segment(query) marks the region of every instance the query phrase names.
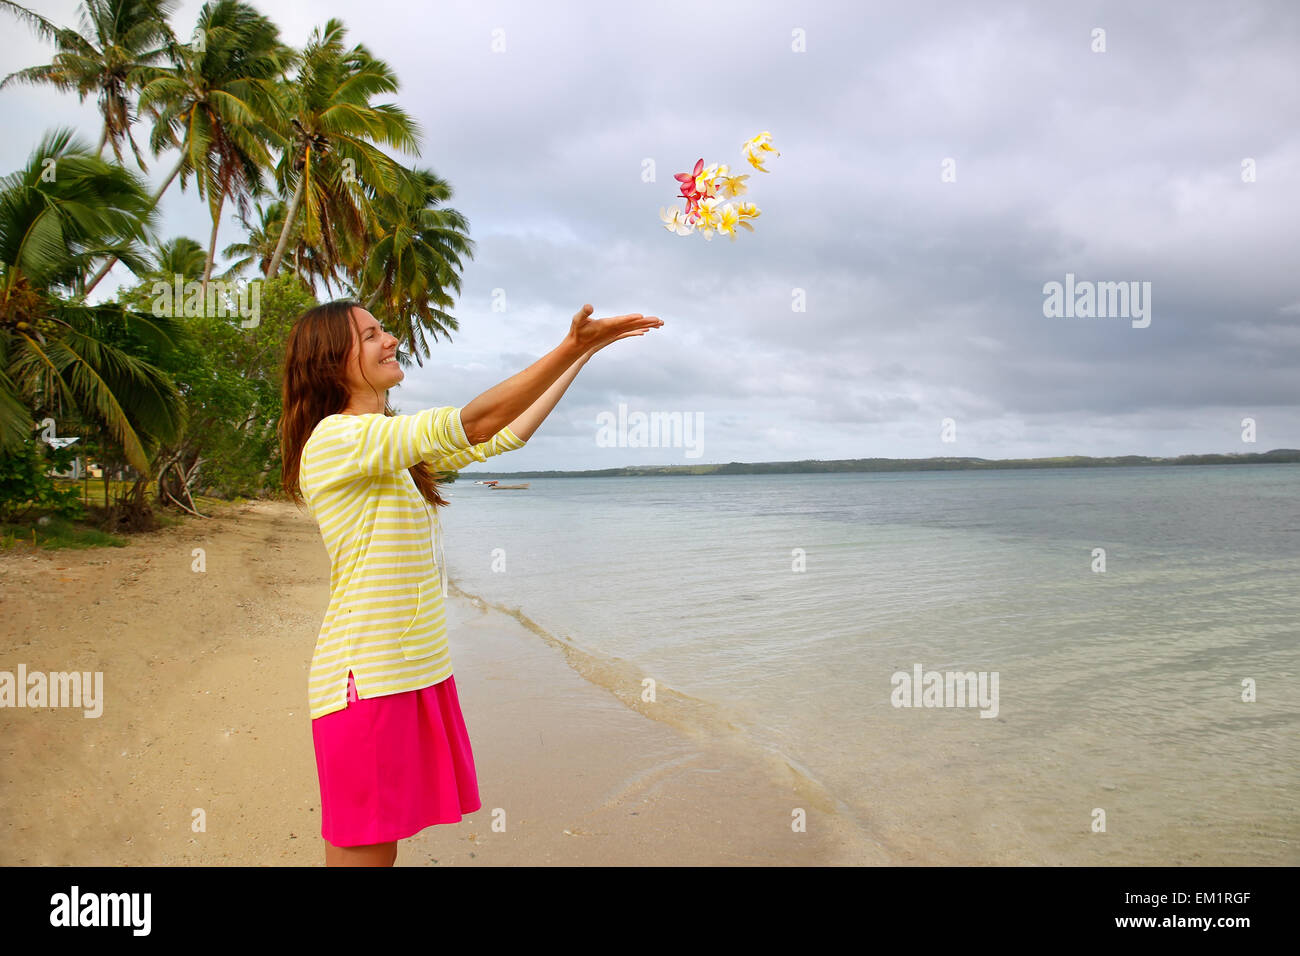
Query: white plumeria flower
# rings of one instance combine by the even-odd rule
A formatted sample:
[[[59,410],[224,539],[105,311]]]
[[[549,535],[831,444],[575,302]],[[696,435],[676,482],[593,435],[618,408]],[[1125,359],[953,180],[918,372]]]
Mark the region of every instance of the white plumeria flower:
[[[661,207],[661,218],[664,222],[667,230],[681,236],[687,235],[694,231],[694,226],[688,221],[684,212],[681,208],[673,206],[671,210]]]
[[[718,227],[720,220],[720,211],[716,208],[720,200],[716,197],[709,197],[700,201],[697,207],[699,218],[696,225],[702,235],[707,239],[711,239],[714,231]]]

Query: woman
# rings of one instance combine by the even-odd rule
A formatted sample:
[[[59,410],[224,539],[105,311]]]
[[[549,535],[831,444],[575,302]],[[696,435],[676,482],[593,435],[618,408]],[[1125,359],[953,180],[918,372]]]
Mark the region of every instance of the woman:
[[[386,392],[405,377],[396,357],[398,342],[359,303],[342,300],[308,309],[290,331],[285,355],[281,432],[284,489],[317,520],[331,561],[331,596],[312,659],[309,689],[327,865],[394,865],[398,841],[434,824],[455,822],[480,808],[473,758],[455,687],[444,620],[445,570],[434,558],[431,539],[440,539],[437,508],[446,505],[431,475],[524,446],[592,354],[614,341],[664,325],[659,318],[633,313],[594,321],[590,304],[578,311],[562,343],[528,368],[479,395],[463,407],[434,407],[412,415],[393,416]]]

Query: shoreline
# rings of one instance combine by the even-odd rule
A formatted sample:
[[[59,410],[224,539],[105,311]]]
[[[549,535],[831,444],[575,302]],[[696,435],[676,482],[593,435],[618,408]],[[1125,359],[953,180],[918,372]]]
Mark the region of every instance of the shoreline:
[[[329,562],[315,522],[288,502],[261,500],[223,507],[216,515],[135,537],[127,548],[0,554],[0,606],[7,649],[0,670],[103,672],[103,716],[88,719],[76,708],[0,708],[5,757],[0,774],[0,865],[323,865],[317,782],[306,698],[307,671],[328,598]],[[656,705],[639,701],[640,675],[547,634],[520,613],[489,606],[448,582],[448,623],[457,687],[474,752],[483,807],[455,824],[433,826],[400,843],[397,865],[848,865],[896,863],[882,846],[835,809],[833,797],[781,758],[702,731],[692,712],[722,719],[704,703],[661,687]],[[792,830],[795,808],[805,811],[807,833]]]

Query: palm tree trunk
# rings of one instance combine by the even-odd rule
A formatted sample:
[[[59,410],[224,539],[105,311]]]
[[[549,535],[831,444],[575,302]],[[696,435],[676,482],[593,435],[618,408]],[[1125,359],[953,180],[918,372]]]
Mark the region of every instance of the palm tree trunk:
[[[114,257],[109,259],[86,285],[82,296],[88,295],[93,289],[104,277],[118,260]],[[184,162],[183,154],[173,171],[154,195],[150,208],[156,206],[165,191],[175,179],[181,170]]]
[[[276,275],[295,221],[305,187],[307,168],[305,165],[285,216],[285,221],[279,241],[267,269],[266,275],[269,279]]]
[[[203,278],[201,294],[203,298],[203,302],[206,303],[206,292],[209,282],[214,262],[217,237],[219,228],[221,211],[224,205],[225,194],[223,190],[219,195],[216,209],[213,215],[213,224]]]
[[[97,151],[97,155],[103,156],[102,155],[108,136],[109,125],[107,117],[105,117],[103,128]]]

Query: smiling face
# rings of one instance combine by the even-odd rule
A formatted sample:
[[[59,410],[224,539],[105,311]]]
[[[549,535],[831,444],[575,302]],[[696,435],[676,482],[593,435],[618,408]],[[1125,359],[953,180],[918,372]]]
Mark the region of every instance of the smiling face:
[[[378,400],[381,412],[385,391],[404,380],[404,371],[396,360],[398,339],[383,330],[378,321],[366,309],[354,308],[352,314],[355,324],[353,343],[347,364],[347,383],[352,396],[350,406],[371,407]]]

